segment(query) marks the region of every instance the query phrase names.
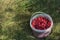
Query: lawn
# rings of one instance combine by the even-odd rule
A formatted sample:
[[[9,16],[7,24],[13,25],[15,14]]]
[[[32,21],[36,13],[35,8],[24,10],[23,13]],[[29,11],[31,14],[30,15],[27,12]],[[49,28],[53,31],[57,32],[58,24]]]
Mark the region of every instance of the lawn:
[[[33,13],[41,11],[42,12],[44,12],[50,15],[52,18],[54,22],[54,23],[51,34],[46,38],[42,39],[45,40],[60,40],[60,0],[0,0],[0,40],[40,40],[32,35],[32,31],[29,24],[30,23],[30,19]]]

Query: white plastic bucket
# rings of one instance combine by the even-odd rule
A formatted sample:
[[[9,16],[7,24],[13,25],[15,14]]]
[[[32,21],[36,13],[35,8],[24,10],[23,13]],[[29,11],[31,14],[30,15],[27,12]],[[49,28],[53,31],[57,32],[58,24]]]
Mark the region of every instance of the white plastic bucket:
[[[51,30],[53,26],[53,21],[50,15],[47,14],[43,12],[36,12],[31,16],[30,23],[30,27],[31,27],[33,31],[40,33],[41,31],[41,33],[45,33],[49,31],[51,31]],[[51,26],[48,28],[44,30],[40,30],[36,29],[32,26],[32,20],[36,18],[37,17],[39,16],[42,16],[48,18],[51,22]]]

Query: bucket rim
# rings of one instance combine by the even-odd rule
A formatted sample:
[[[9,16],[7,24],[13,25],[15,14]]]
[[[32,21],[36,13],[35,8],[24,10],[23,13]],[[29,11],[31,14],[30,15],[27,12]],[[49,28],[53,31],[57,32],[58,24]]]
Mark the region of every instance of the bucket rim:
[[[35,12],[32,16],[30,20],[30,26],[32,29],[33,30],[38,32],[42,32],[51,30],[51,29],[53,26],[53,21],[51,16],[43,12]],[[51,22],[51,26],[49,28],[42,30],[34,29],[36,28],[32,27],[31,22],[32,22],[32,18],[36,17],[36,15],[43,15],[47,16],[50,20]]]

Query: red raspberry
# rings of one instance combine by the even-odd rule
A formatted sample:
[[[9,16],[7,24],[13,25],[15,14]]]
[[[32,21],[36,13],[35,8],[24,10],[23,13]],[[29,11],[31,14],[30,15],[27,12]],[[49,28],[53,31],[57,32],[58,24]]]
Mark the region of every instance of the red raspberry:
[[[40,16],[38,17],[34,19],[33,18],[32,25],[32,26],[36,28],[37,29],[43,30],[49,28],[51,24],[51,23],[47,18]]]

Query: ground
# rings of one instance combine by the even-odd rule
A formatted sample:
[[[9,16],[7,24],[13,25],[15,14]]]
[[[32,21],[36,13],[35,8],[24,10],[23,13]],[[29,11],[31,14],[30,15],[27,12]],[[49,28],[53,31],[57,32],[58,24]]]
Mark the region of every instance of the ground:
[[[0,0],[0,40],[40,40],[32,35],[32,31],[29,24],[30,23],[30,19],[33,13],[37,12],[41,11],[39,12],[44,12],[48,14],[52,17],[54,23],[51,34],[46,38],[42,39],[45,40],[60,40],[60,0]]]

